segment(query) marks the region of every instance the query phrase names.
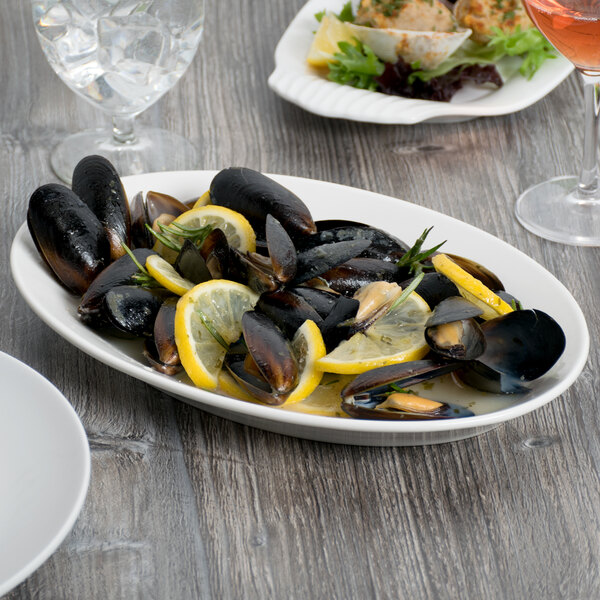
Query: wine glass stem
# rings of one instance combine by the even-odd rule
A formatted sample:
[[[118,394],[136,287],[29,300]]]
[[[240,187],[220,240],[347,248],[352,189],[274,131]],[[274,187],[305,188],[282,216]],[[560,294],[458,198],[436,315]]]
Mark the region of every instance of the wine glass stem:
[[[120,116],[113,116],[112,119],[113,130],[112,128],[113,139],[118,145],[128,144],[132,144],[136,141],[136,137],[134,129],[134,117]]]
[[[585,117],[584,146],[582,166],[579,176],[578,188],[579,196],[583,198],[597,195],[599,188],[598,151],[600,112],[600,76],[593,76],[580,71],[584,86]]]

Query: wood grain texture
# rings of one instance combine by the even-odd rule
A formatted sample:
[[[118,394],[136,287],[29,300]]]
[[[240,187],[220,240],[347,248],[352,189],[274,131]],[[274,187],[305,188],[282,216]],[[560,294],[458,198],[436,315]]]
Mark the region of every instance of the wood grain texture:
[[[329,445],[284,437],[238,425],[187,406],[82,354],[43,324],[23,303],[10,277],[8,262],[11,239],[24,219],[28,197],[36,186],[55,179],[47,163],[52,144],[67,133],[105,123],[104,116],[71,93],[49,68],[35,39],[27,1],[5,0],[0,29],[0,189],[4,207],[0,250],[5,267],[1,272],[0,300],[5,315],[0,334],[0,348],[31,365],[58,386],[78,412],[88,433],[92,455],[92,479],[86,503],[73,530],[50,560],[7,596],[10,600],[94,598],[240,598],[583,599],[600,598],[600,422],[596,392],[600,387],[599,340],[600,249],[565,247],[538,239],[520,228],[512,213],[518,192],[548,176],[571,173],[579,163],[583,132],[581,87],[574,75],[537,104],[516,114],[461,123],[382,126],[324,119],[305,112],[274,95],[266,85],[276,43],[304,0],[208,0],[207,25],[199,54],[179,84],[139,118],[143,123],[166,127],[188,137],[199,146],[199,168],[211,169],[234,165],[337,182],[403,198],[481,227],[530,255],[562,280],[582,306],[594,341],[587,367],[571,389],[546,407],[477,438],[440,446],[407,448],[367,448]]]

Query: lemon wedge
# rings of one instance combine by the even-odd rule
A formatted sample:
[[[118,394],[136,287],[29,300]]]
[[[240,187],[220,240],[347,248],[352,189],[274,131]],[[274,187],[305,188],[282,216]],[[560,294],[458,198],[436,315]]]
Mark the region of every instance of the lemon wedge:
[[[193,288],[195,284],[181,276],[167,261],[157,254],[151,254],[146,260],[145,266],[149,274],[159,283],[164,287],[175,294],[181,296]]]
[[[486,320],[495,318],[513,311],[512,307],[480,281],[467,272],[445,254],[439,254],[432,257],[432,262],[436,271],[444,275],[454,283],[458,289],[460,295],[483,310],[482,318]]]
[[[212,280],[197,285],[178,300],[175,318],[175,339],[182,364],[186,372],[195,385],[207,389],[215,389],[219,382],[219,375],[226,352],[226,345],[232,344],[240,337],[242,330],[241,320],[244,313],[253,308],[258,299],[258,295],[245,285],[226,280]]]
[[[326,350],[324,342],[320,331],[317,325],[311,320],[307,320],[303,324],[297,331],[291,343],[292,351],[298,363],[299,373],[298,385],[289,395],[285,403],[287,405],[296,403],[302,401],[314,391],[320,383],[323,373],[316,365],[317,361],[326,355]]]
[[[311,66],[319,68],[326,67],[328,63],[335,60],[334,54],[340,51],[337,43],[341,41],[352,42],[354,38],[352,30],[344,23],[332,14],[326,14],[322,19],[319,28],[315,34],[307,57],[307,61]]]
[[[356,333],[349,339],[340,343],[334,350],[316,362],[317,367],[326,372],[344,374],[358,374],[374,368],[406,361],[418,360],[426,355],[429,349],[424,337],[424,326],[431,313],[428,304],[413,291],[403,303],[386,313],[364,332]]]

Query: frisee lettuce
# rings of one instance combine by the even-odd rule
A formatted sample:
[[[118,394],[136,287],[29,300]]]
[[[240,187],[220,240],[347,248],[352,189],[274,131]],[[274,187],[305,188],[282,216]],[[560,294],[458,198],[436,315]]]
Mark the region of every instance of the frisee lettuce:
[[[375,55],[369,46],[363,44],[356,39],[354,45],[348,42],[339,42],[338,45],[341,51],[334,55],[336,61],[329,63],[329,67],[330,71],[328,76],[330,80],[338,83],[372,91],[376,91],[377,85],[375,78],[383,73],[385,66],[383,62]]]

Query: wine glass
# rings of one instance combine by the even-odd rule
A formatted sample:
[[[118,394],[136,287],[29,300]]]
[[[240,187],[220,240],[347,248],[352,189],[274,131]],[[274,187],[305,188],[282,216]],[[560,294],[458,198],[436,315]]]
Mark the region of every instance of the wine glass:
[[[584,85],[585,121],[583,160],[579,176],[556,177],[527,189],[518,199],[515,208],[516,215],[521,224],[533,233],[550,240],[575,245],[600,246],[600,187],[598,165],[598,135],[600,104],[600,0],[523,0],[524,5],[533,22],[553,46],[575,65],[583,80]]]
[[[175,169],[188,169],[196,166],[196,150],[190,142],[171,132],[157,128],[134,129],[134,118],[155,102],[179,80],[193,59],[203,31],[204,0],[31,0],[35,28],[42,48],[52,68],[73,91],[112,117],[112,132],[104,130],[83,131],[69,136],[59,143],[51,152],[51,166],[62,180],[70,182],[74,167],[84,155],[99,154],[109,159],[121,175]]]

